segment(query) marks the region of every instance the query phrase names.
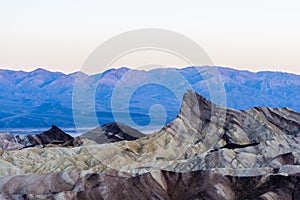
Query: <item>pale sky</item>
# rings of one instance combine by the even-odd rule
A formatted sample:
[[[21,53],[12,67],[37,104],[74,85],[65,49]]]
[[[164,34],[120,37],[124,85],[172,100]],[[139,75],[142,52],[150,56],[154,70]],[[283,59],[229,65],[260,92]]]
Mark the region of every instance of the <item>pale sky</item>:
[[[0,0],[0,56],[0,69],[21,69],[26,71],[41,67],[53,71],[61,71],[67,73],[78,71],[90,53],[102,43],[110,38],[123,32],[141,28],[159,28],[168,29],[183,34],[198,43],[206,52],[216,65],[256,71],[264,70],[283,71],[300,74],[300,1],[264,0],[241,1],[235,0],[218,1],[214,0],[161,1],[157,0],[147,1],[134,0],[122,1],[92,1],[86,0],[78,1],[70,0],[66,1],[60,0],[43,1],[37,0],[8,0],[10,1]],[[118,61],[121,66],[135,65],[124,58],[124,63]],[[166,66],[176,65],[170,61]],[[160,64],[158,59],[152,62]],[[174,67],[186,67],[179,64]],[[161,54],[159,59],[164,59]]]

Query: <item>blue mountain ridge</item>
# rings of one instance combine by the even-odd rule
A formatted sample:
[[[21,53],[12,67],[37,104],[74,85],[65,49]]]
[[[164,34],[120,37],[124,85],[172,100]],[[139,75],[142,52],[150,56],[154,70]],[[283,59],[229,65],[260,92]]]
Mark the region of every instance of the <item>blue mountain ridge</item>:
[[[167,68],[161,68],[148,71],[130,69],[125,67],[118,69],[110,69],[100,74],[90,75],[79,72],[68,74],[57,72],[51,72],[44,69],[37,69],[30,72],[6,70],[0,70],[0,128],[12,128],[47,127],[53,124],[64,127],[74,127],[74,105],[82,104],[84,108],[94,108],[78,111],[84,125],[89,126],[90,118],[96,115],[100,125],[114,121],[116,113],[122,120],[122,114],[125,119],[128,113],[133,121],[140,126],[145,126],[151,122],[149,115],[152,105],[157,105],[157,116],[153,116],[167,123],[174,119],[178,114],[183,94],[186,89],[191,89],[211,100],[211,96],[206,84],[207,77],[203,78],[202,73],[211,69],[208,65],[203,67],[188,67],[183,69]],[[221,67],[216,67],[221,76],[225,90],[227,107],[244,110],[254,107],[288,107],[296,111],[300,112],[300,75],[281,72],[266,71],[257,73]],[[86,92],[94,93],[95,105],[87,105],[79,100],[74,103],[73,89],[76,82],[82,89],[82,96]]]

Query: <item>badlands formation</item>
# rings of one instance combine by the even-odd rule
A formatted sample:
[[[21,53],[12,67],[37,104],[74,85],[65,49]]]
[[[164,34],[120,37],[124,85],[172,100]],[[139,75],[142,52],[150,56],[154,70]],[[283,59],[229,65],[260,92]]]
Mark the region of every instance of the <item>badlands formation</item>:
[[[119,125],[121,134],[94,130],[95,134],[100,133],[103,137],[111,135],[124,136],[114,142],[107,139],[102,141],[99,137],[91,137],[90,133],[84,137],[72,138],[68,144],[69,137],[62,135],[46,145],[32,145],[24,147],[24,143],[19,143],[16,139],[2,136],[1,140],[7,143],[14,141],[16,146],[2,145],[0,156],[0,199],[208,199],[271,199],[300,199],[300,114],[288,108],[266,108],[258,107],[243,111],[229,109],[216,105],[208,100],[192,91],[188,91],[184,96],[180,112],[175,120],[151,135],[143,137],[140,133],[136,132],[127,137],[133,129]]]

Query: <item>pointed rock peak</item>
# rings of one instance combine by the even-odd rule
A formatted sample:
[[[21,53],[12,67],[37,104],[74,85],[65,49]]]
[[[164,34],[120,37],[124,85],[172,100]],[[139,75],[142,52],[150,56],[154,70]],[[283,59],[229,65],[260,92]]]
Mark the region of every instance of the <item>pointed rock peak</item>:
[[[105,131],[109,131],[113,133],[123,133],[128,134],[134,137],[144,137],[145,135],[139,131],[127,125],[115,122],[111,122],[113,123],[109,123],[102,126],[100,127]]]
[[[180,114],[182,114],[194,113],[200,115],[200,111],[211,110],[217,106],[209,100],[202,96],[191,90],[188,90],[184,95],[180,111]]]
[[[192,90],[187,90],[185,94],[184,93],[183,101],[189,101],[194,99],[195,100],[202,101],[200,102],[205,101],[208,103],[212,103],[212,102],[199,94]]]
[[[218,106],[202,96],[194,92],[189,90],[184,95],[179,115],[175,124],[173,123],[172,129],[181,135],[188,135],[191,137],[187,140],[194,140],[194,138],[199,136],[199,130],[201,137],[211,138],[211,141],[205,141],[209,144],[214,144],[218,139],[209,135],[207,131],[201,132],[203,128],[208,129],[215,129],[214,123],[218,123],[221,127],[225,120],[226,116],[226,109],[222,107]],[[185,131],[182,127],[188,127]]]
[[[60,129],[55,125],[52,125],[51,129],[62,130]]]
[[[141,132],[131,127],[124,124],[113,122],[112,122],[96,128],[89,131],[81,135],[80,137],[89,139],[94,141],[100,144],[107,143],[115,142],[125,140],[134,140],[146,136]]]
[[[40,134],[38,134],[42,137],[50,137],[48,138],[52,140],[55,139],[66,140],[73,139],[73,137],[66,133],[55,125],[52,125],[51,129]]]

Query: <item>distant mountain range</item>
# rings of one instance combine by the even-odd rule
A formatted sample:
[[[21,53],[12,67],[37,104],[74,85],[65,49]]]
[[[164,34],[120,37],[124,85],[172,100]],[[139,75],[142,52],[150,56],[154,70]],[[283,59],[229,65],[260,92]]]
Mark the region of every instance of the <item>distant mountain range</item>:
[[[165,109],[166,117],[165,123],[172,121],[178,114],[184,90],[191,89],[211,100],[210,93],[206,85],[206,79],[201,76],[202,72],[208,71],[212,67],[188,67],[183,69],[175,69],[171,68],[163,69],[154,69],[149,71],[135,70],[125,68],[115,69],[111,69],[99,74],[89,76],[80,72],[73,73],[68,75],[58,72],[50,72],[44,69],[37,69],[31,72],[4,70],[0,70],[0,128],[41,127],[47,127],[53,123],[61,127],[74,127],[74,122],[73,118],[74,110],[74,105],[80,103],[77,99],[73,97],[73,91],[74,83],[81,81],[79,85],[87,92],[91,87],[95,89],[94,93],[95,105],[86,105],[94,108],[100,124],[104,124],[115,121],[113,112],[126,113],[128,109],[131,117],[138,125],[145,125],[150,123],[149,110],[152,105],[159,104]],[[226,107],[245,110],[250,108],[259,106],[276,107],[280,108],[287,107],[300,112],[300,75],[278,72],[261,72],[255,73],[247,71],[243,71],[227,68],[217,67],[223,81],[226,94]],[[85,113],[83,112],[79,115],[85,120],[86,126],[89,126],[89,119],[92,113]],[[114,108],[111,102],[119,104],[119,108]],[[130,96],[126,97],[122,96],[123,93],[130,92]],[[120,101],[127,102],[129,106],[117,103]]]

